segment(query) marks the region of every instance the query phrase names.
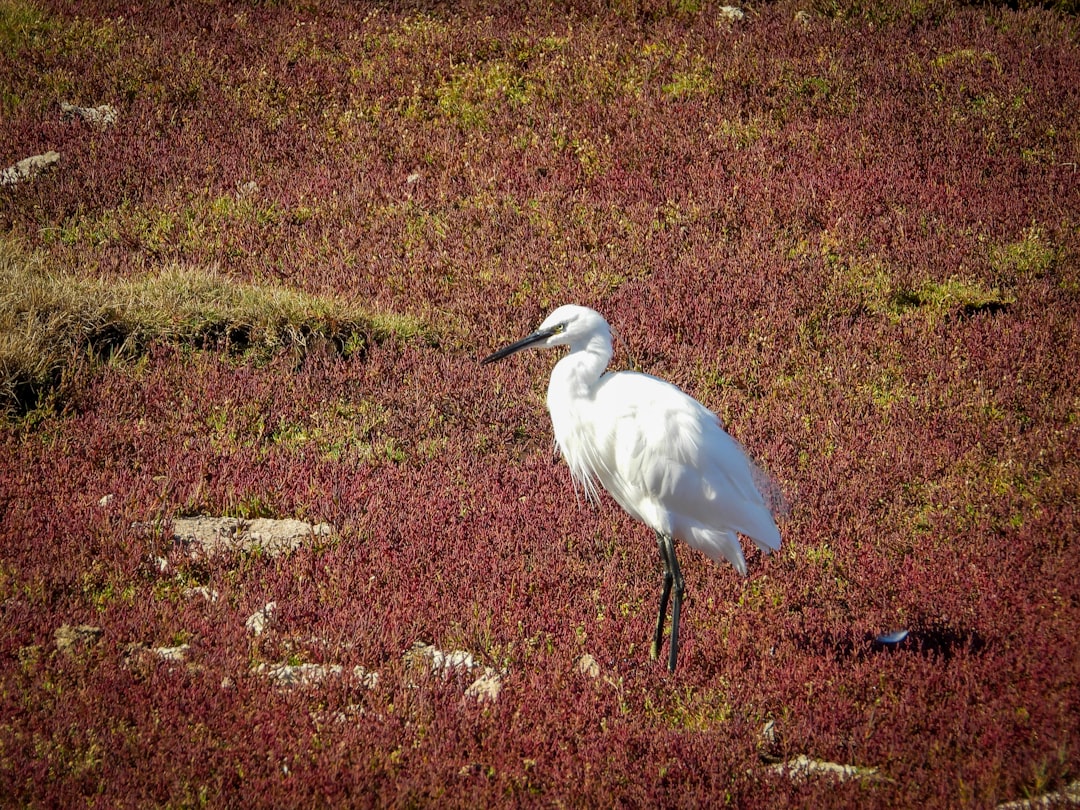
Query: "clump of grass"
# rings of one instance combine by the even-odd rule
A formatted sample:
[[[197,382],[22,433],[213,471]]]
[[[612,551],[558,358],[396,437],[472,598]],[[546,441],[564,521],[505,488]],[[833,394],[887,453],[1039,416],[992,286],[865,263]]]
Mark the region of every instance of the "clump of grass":
[[[705,95],[709,92],[711,81],[711,71],[703,59],[698,57],[693,60],[693,64],[687,70],[678,72],[673,77],[671,81],[663,86],[664,93],[670,97],[678,99],[685,99],[695,96]]]
[[[14,2],[0,4],[0,52],[10,56],[17,52],[23,43],[46,35],[51,27],[44,14],[32,5],[27,3]]]
[[[838,284],[856,298],[866,311],[896,320],[910,313],[918,313],[927,318],[936,319],[952,316],[969,316],[984,312],[998,312],[1015,303],[1015,296],[996,287],[988,288],[977,282],[954,275],[940,282],[925,279],[917,284],[898,280],[888,265],[876,256],[865,257],[849,256],[838,250],[833,243],[826,241],[822,250],[826,263],[836,270]]]
[[[380,341],[393,336],[411,338],[425,332],[420,322],[407,316],[371,312],[350,304],[272,286],[238,282],[206,269],[171,267],[158,273],[125,280],[79,278],[48,269],[40,259],[26,255],[9,243],[0,241],[0,380],[0,411],[29,409],[56,387],[74,361],[87,355],[100,358],[135,358],[155,343],[167,342],[204,347],[219,345],[263,359],[285,349],[304,354],[314,344],[328,344],[345,357],[358,352],[371,340]]]
[[[1015,302],[1015,298],[995,288],[987,289],[977,283],[953,277],[939,283],[927,280],[916,288],[895,290],[889,297],[889,304],[893,312],[898,315],[910,310],[917,309],[938,317],[951,314],[973,315],[980,312],[994,312],[1004,309]]]
[[[488,123],[488,108],[502,100],[517,104],[526,104],[529,100],[529,88],[524,80],[507,63],[496,61],[485,65],[459,68],[452,79],[438,88],[437,92],[439,109],[448,117],[456,121],[464,128],[485,128]]]
[[[1004,279],[1031,278],[1039,278],[1052,270],[1058,259],[1058,253],[1055,247],[1047,238],[1042,228],[1034,225],[1024,231],[1022,239],[1005,245],[993,248],[991,252],[991,263],[998,276]]]

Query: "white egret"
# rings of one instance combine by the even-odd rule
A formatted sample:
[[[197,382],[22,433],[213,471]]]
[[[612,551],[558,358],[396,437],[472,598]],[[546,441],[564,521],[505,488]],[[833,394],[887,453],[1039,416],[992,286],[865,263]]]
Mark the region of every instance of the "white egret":
[[[673,541],[678,538],[715,561],[727,560],[744,576],[747,566],[736,533],[747,535],[764,553],[780,548],[781,536],[772,515],[754,481],[754,469],[740,445],[723,430],[719,417],[675,386],[653,376],[628,371],[605,373],[612,356],[611,332],[605,319],[594,310],[569,304],[554,310],[532,334],[482,359],[485,365],[525,349],[567,345],[571,351],[553,367],[546,396],[557,446],[568,466],[574,483],[595,499],[597,479],[625,511],[655,531],[663,569],[663,585],[651,654],[654,659],[660,655],[666,609],[674,587],[668,668],[674,672],[677,663],[680,614],[685,588]]]

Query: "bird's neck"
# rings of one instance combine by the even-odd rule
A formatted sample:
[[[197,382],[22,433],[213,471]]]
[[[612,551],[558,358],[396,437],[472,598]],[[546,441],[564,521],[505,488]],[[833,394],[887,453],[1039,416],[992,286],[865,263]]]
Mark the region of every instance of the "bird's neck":
[[[555,442],[570,469],[573,479],[584,487],[587,497],[596,494],[592,479],[598,472],[594,455],[590,450],[589,440],[592,435],[594,412],[593,404],[598,383],[612,356],[610,337],[606,335],[593,335],[584,343],[571,345],[569,354],[557,363],[551,374],[547,396],[547,406],[551,418]]]
[[[604,334],[592,335],[582,344],[572,345],[568,354],[558,362],[552,372],[548,389],[548,397],[549,411],[553,404],[563,404],[563,400],[568,398],[574,400],[590,396],[595,385],[608,366],[612,355],[611,338]]]

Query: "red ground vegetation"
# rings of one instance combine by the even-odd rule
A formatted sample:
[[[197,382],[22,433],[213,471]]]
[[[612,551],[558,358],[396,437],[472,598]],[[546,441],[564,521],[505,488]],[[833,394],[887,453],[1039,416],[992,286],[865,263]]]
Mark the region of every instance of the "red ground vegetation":
[[[1078,19],[1061,9],[777,2],[728,24],[709,3],[465,7],[18,2],[0,11],[0,165],[54,148],[63,158],[53,171],[0,191],[0,229],[58,271],[119,278],[179,263],[400,311],[424,320],[435,340],[389,340],[344,359],[328,348],[254,364],[234,354],[160,344],[139,362],[74,362],[60,402],[7,421],[0,434],[0,794],[9,805],[395,805],[984,806],[1059,789],[1080,775],[1078,498],[1080,494],[1080,226]],[[567,301],[596,306],[622,335],[615,360],[670,379],[705,402],[776,478],[792,503],[778,556],[751,555],[748,580],[685,550],[688,596],[680,669],[673,677],[646,655],[660,573],[652,536],[613,506],[576,503],[566,469],[553,459],[542,398],[551,356],[480,369],[477,357],[532,328],[547,310]],[[190,514],[295,517],[334,525],[336,535],[285,557],[186,558],[167,539],[170,518]],[[415,679],[401,657],[417,639],[467,651],[506,675],[495,703],[465,699],[461,677]],[[333,678],[313,688],[281,690],[254,667],[287,659],[379,671],[375,688]],[[768,766],[799,755],[878,770],[865,780],[787,779]],[[61,117],[58,102],[116,105],[119,121],[104,130]],[[63,654],[52,641],[60,624],[100,625],[101,640]],[[191,645],[182,664],[132,657],[130,644]],[[243,620],[271,600],[280,607],[272,632],[252,639]],[[897,650],[875,649],[873,636],[898,627],[913,633]],[[576,669],[584,652],[601,664],[597,680]],[[202,584],[219,593],[216,601],[184,594]]]

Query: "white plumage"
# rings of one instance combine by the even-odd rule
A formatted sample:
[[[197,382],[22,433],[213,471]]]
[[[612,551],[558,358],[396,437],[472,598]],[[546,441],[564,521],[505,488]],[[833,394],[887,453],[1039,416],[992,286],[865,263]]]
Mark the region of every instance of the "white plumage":
[[[649,375],[632,372],[604,373],[613,353],[609,326],[599,312],[570,304],[554,310],[533,334],[483,359],[486,364],[527,348],[567,345],[571,351],[553,367],[546,397],[556,442],[574,480],[590,498],[596,496],[594,480],[598,480],[624,510],[656,531],[665,577],[652,653],[658,655],[668,599],[675,584],[669,668],[674,670],[677,659],[679,614],[684,586],[671,538],[680,539],[718,562],[726,559],[743,575],[747,566],[736,533],[745,534],[765,553],[779,548],[781,540],[775,521],[755,483],[753,468],[740,445],[724,431],[717,416],[674,385]]]

